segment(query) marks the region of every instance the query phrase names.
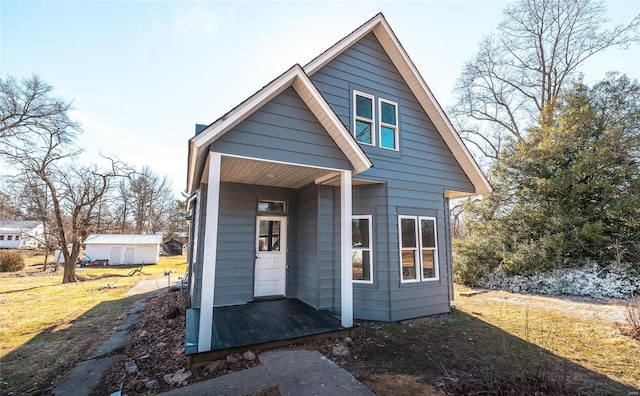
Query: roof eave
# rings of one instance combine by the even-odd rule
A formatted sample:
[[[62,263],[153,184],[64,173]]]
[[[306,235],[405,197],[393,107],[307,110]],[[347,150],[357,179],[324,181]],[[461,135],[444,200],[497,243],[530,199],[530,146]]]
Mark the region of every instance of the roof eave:
[[[198,134],[189,140],[188,172],[187,177],[187,193],[190,194],[197,189],[202,172],[203,164],[206,159],[205,152],[210,145],[221,136],[244,120],[265,104],[290,86],[295,90],[340,148],[351,163],[356,174],[371,168],[372,163],[330,107],[305,73],[299,64],[294,66],[250,97],[241,104],[210,125]]]

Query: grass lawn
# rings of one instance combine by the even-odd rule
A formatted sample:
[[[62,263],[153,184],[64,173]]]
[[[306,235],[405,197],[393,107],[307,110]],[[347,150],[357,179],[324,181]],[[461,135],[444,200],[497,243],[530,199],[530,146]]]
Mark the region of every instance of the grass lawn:
[[[557,395],[640,395],[640,342],[622,334],[618,320],[611,320],[612,314],[625,308],[598,302],[575,302],[564,299],[492,291],[468,297],[459,296],[459,292],[469,290],[461,286],[456,286],[457,295],[451,315],[418,318],[391,324],[363,321],[356,331],[353,353],[355,358],[346,363],[345,367],[377,394],[392,394],[399,396],[429,393],[424,384],[438,384],[451,394],[524,395],[534,394]]]
[[[162,257],[157,265],[146,265],[142,270],[146,275],[139,274],[128,276],[133,267],[90,267],[77,269],[77,276],[84,281],[61,285],[62,269],[55,273],[41,271],[44,256],[26,258],[27,267],[20,273],[0,275],[0,377],[0,394],[11,390],[20,393],[38,393],[49,389],[58,376],[79,361],[85,359],[91,350],[101,343],[133,306],[140,296],[126,296],[127,291],[141,280],[147,278],[162,278],[165,271],[171,271],[172,280],[185,274],[186,268],[186,256]]]
[[[537,356],[530,356],[535,364],[540,366],[539,371],[549,370],[546,374],[556,377],[575,374],[575,370],[569,370],[570,366],[583,368],[592,373],[603,376],[615,382],[640,390],[640,342],[622,334],[621,327],[627,324],[623,321],[619,322],[608,318],[599,313],[607,304],[593,304],[582,309],[573,305],[567,307],[567,302],[556,298],[538,296],[516,295],[510,293],[493,291],[471,297],[457,297],[455,303],[457,309],[470,317],[499,328],[504,333],[526,342],[530,349],[542,353]],[[602,393],[608,393],[605,384],[591,384],[592,389],[598,389],[602,385]],[[564,362],[564,367],[557,367],[556,362]],[[459,292],[465,289],[460,286],[456,286]],[[578,382],[576,377],[573,382]]]

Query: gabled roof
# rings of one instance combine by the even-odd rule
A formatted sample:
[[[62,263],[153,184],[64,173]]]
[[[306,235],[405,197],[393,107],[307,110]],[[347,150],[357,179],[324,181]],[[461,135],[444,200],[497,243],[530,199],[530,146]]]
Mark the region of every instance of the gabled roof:
[[[30,231],[35,228],[43,224],[39,221],[35,220],[0,220],[0,229],[4,232],[21,232]]]
[[[84,244],[93,245],[141,245],[158,244],[162,243],[162,234],[149,234],[91,234],[85,239]]]
[[[303,69],[309,77],[368,34],[373,32],[391,60],[402,76],[435,126],[443,139],[475,188],[475,194],[482,194],[491,192],[492,188],[485,176],[463,142],[406,52],[381,12],[307,64]],[[452,198],[473,195],[468,193],[456,192],[448,192],[448,196]]]
[[[372,163],[350,133],[336,115],[305,73],[301,66],[296,64],[235,108],[205,128],[189,140],[188,172],[187,181],[187,192],[191,193],[196,189],[197,181],[201,178],[210,145],[223,135],[248,117],[287,88],[292,87],[306,104],[350,162],[356,175],[372,167]]]

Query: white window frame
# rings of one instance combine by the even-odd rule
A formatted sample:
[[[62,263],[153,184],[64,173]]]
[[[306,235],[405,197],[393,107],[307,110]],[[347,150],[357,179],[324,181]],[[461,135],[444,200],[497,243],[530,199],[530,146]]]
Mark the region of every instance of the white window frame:
[[[373,95],[354,90],[352,99],[353,115],[353,135],[357,143],[370,146],[376,146],[376,135],[375,131],[376,127],[375,117],[376,113],[375,98]],[[370,99],[371,101],[372,118],[368,119],[357,115],[357,104],[356,97],[361,96]],[[357,135],[357,121],[371,122],[371,143],[362,142],[358,140]]]
[[[353,247],[353,241],[352,244],[352,251],[368,251],[369,253],[369,266],[370,280],[358,280],[352,279],[352,283],[373,284],[373,279],[374,275],[373,268],[373,250],[372,227],[373,229],[372,215],[352,215],[352,219],[364,220],[362,219],[368,220],[369,224],[369,231],[368,235],[369,241],[369,248],[361,248]]]
[[[266,200],[260,199],[258,201],[256,209],[258,213],[273,213],[271,214],[287,213],[287,201],[281,200]],[[282,204],[283,207],[283,211],[260,211],[259,207],[261,202],[262,203],[269,203]]]
[[[399,125],[398,112],[398,103],[382,98],[378,98],[378,110],[379,118],[378,129],[378,133],[379,147],[383,149],[394,151],[399,151],[399,130],[398,123]],[[382,104],[385,103],[394,106],[395,112],[395,117],[396,125],[385,123],[383,123],[382,118]],[[390,128],[394,130],[394,148],[384,147],[382,145],[382,128],[385,127]]]
[[[422,282],[439,281],[438,239],[437,238],[437,221],[435,217],[427,216],[399,215],[398,220],[399,263],[400,277],[401,283],[411,283]],[[410,219],[414,220],[415,228],[414,230],[416,238],[416,248],[406,248],[402,246],[402,219]],[[414,261],[414,265],[416,273],[416,279],[403,279],[402,256],[402,251],[411,249],[415,250],[414,257],[417,257]],[[422,248],[422,232],[421,221],[423,220],[432,220],[434,223],[434,248]],[[424,278],[423,274],[422,251],[425,250],[430,250],[434,252],[434,271],[435,277],[429,278]]]
[[[439,280],[438,242],[437,233],[437,221],[435,217],[429,216],[419,216],[417,226],[419,231],[420,241],[419,247],[420,267],[420,277],[422,281],[435,281]],[[434,248],[424,248],[422,245],[422,231],[421,222],[424,220],[432,220],[434,229],[433,228],[434,236]],[[428,250],[433,251],[434,261],[434,277],[428,278],[424,278],[423,268],[424,264],[422,261],[423,259],[423,250]]]

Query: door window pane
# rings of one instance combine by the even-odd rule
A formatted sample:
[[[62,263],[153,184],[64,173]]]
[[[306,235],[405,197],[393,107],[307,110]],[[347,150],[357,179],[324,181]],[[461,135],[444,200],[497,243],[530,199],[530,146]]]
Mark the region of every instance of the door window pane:
[[[259,228],[259,236],[258,251],[280,251],[280,232],[281,222],[276,220],[261,220]]]

